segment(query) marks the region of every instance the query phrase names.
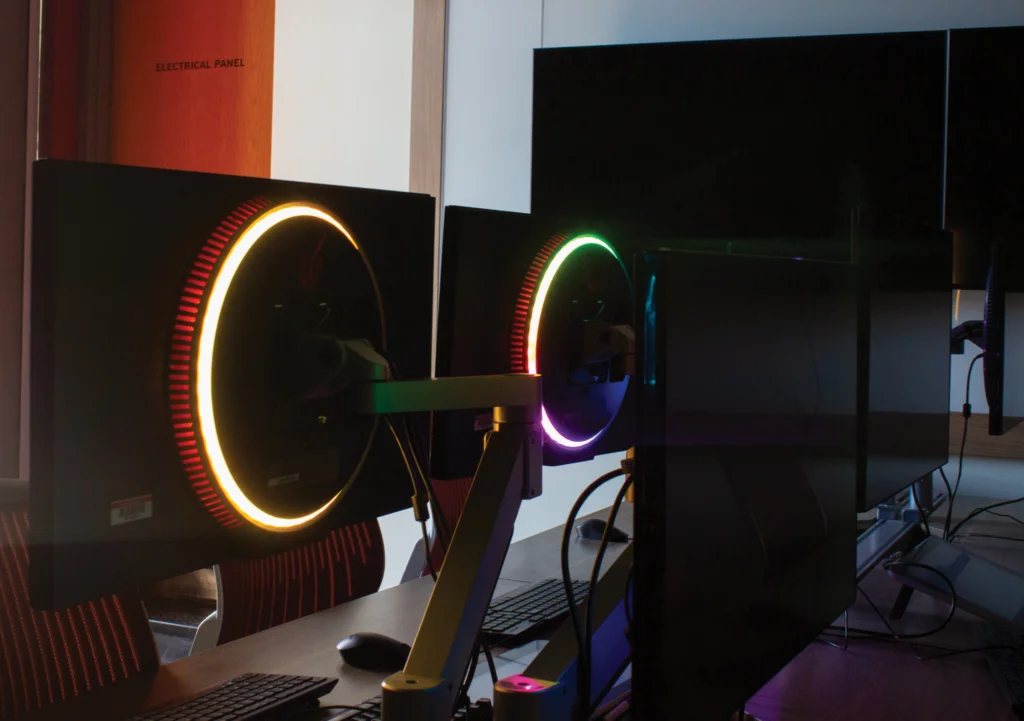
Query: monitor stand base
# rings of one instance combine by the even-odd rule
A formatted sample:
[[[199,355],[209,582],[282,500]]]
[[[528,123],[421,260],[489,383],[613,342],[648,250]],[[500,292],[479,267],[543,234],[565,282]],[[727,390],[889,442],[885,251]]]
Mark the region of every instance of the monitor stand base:
[[[947,601],[951,601],[948,584],[942,577],[922,566],[932,567],[942,572],[954,585],[958,607],[1015,633],[1024,634],[1024,576],[962,547],[931,537],[905,553],[901,560],[886,567],[890,576],[905,586]]]

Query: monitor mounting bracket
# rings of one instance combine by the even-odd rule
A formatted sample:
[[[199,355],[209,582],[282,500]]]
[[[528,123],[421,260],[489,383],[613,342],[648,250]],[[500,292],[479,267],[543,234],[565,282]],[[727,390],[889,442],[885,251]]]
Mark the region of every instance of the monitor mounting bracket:
[[[950,350],[951,354],[962,355],[965,349],[965,342],[970,341],[983,351],[985,350],[984,343],[984,325],[983,321],[977,320],[972,320],[960,324],[951,330],[951,346]]]
[[[347,403],[354,412],[378,415],[494,407],[494,429],[489,434],[460,520],[455,531],[403,671],[388,677],[383,683],[382,718],[388,721],[450,721],[468,664],[477,647],[478,636],[511,539],[521,502],[541,494],[542,463],[541,384],[539,375],[518,374],[424,380],[356,383],[347,392]]]
[[[500,680],[494,688],[494,721],[559,721],[579,716],[576,706],[578,693],[578,647],[571,619],[566,619],[535,659],[521,674]],[[591,698],[586,700],[592,707],[601,701],[597,696],[606,685],[615,681],[614,674],[631,654],[625,595],[632,592],[627,588],[633,561],[633,544],[630,543],[602,576],[595,590],[593,647],[601,650],[592,660],[591,679]],[[581,618],[585,620],[586,604],[580,603]]]

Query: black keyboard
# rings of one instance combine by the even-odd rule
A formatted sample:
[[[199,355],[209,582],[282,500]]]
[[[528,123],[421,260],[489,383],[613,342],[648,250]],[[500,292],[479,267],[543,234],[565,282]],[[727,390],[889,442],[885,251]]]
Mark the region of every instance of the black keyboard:
[[[1024,658],[1021,653],[1008,650],[987,650],[984,654],[1018,719],[1024,719]],[[1004,646],[1020,648],[1024,641],[1022,636],[986,624],[979,629],[979,641],[982,646]]]
[[[492,600],[483,624],[482,630],[488,641],[492,642],[514,638],[524,640],[526,636],[538,635],[568,615],[569,611],[563,583],[561,579],[547,579]],[[586,598],[590,584],[585,581],[572,581],[572,587],[577,604]]]
[[[244,674],[187,700],[137,715],[130,721],[248,721],[252,719],[261,719],[272,713],[314,704],[318,698],[328,693],[338,683],[338,679],[262,674]]]
[[[342,711],[341,715],[332,717],[332,721],[381,721],[381,713],[382,697],[376,697],[357,705],[359,710]],[[453,721],[491,721],[493,714],[490,702],[486,700],[478,703],[472,703],[468,713],[464,706],[459,708],[453,717]]]

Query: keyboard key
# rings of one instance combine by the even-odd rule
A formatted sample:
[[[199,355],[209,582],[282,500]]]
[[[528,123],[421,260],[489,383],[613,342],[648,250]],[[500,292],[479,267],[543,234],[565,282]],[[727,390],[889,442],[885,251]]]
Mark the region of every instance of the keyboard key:
[[[548,579],[493,600],[484,621],[483,632],[491,641],[512,638],[523,638],[543,631],[566,616],[569,610],[563,582],[559,579]],[[575,600],[577,604],[585,599],[590,585],[585,581],[573,581],[572,586]]]
[[[146,712],[135,717],[132,721],[244,721],[277,710],[282,710],[299,702],[313,701],[327,693],[337,684],[337,679],[301,677],[250,673],[232,679],[211,690],[171,706]]]

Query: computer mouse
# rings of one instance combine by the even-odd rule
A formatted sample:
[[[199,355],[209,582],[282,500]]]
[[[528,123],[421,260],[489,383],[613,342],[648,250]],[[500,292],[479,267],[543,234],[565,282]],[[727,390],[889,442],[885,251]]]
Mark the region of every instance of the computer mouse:
[[[599,519],[593,518],[585,521],[577,527],[580,537],[590,540],[600,541],[607,526],[606,521]],[[609,543],[625,543],[629,541],[629,536],[623,531],[613,526],[609,532]]]
[[[411,649],[409,645],[384,635],[375,633],[357,633],[341,640],[336,646],[343,660],[346,664],[362,670],[380,672],[395,673],[403,669]]]

